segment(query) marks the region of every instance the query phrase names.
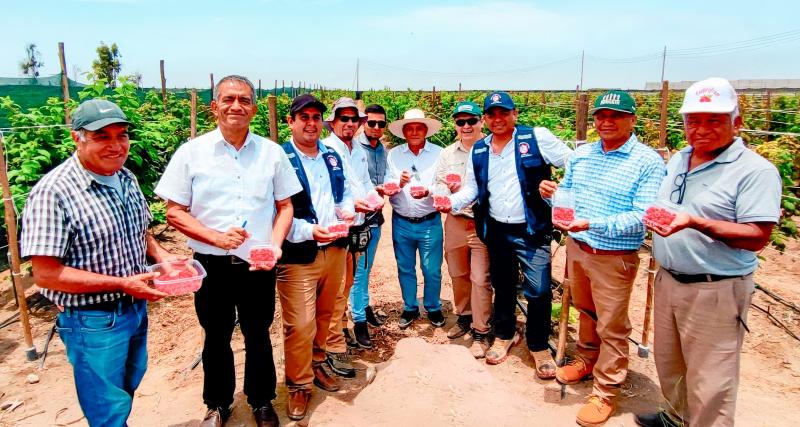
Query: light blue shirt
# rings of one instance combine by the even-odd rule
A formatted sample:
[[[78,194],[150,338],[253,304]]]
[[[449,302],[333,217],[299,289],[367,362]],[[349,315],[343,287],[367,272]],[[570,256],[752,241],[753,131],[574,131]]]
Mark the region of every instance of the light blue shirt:
[[[736,138],[732,145],[713,160],[696,167],[686,175],[684,196],[681,206],[687,213],[709,219],[741,223],[766,222],[776,223],[780,217],[781,179],[776,168],[761,156],[746,148],[741,138]],[[694,229],[684,229],[668,237],[654,236],[654,256],[664,269],[683,274],[709,274],[735,276],[751,274],[757,267],[757,258],[755,253],[749,250],[733,248]],[[659,198],[677,202],[676,178],[687,171],[692,148],[687,147],[672,157],[667,166],[667,176],[660,187]]]
[[[411,181],[397,194],[390,197],[390,201],[394,212],[405,217],[414,218],[422,217],[436,211],[433,205],[432,194],[434,189],[436,165],[442,148],[427,141],[417,156],[408,147],[407,143],[396,147],[389,151],[387,158],[387,172],[386,181],[398,180],[403,171],[408,171],[412,176]],[[432,193],[428,197],[416,199],[411,196],[410,188],[415,185],[423,185]]]
[[[521,189],[516,167],[515,146],[516,128],[511,139],[500,153],[495,153],[491,148],[492,135],[487,136],[486,141],[490,148],[488,167],[489,215],[499,222],[519,224],[525,222],[524,202],[521,193]],[[557,167],[564,166],[572,151],[559,139],[547,129],[542,127],[535,127],[534,132],[540,152],[546,162]],[[452,210],[460,210],[474,202],[478,195],[478,189],[474,174],[473,158],[471,149],[466,168],[466,176],[463,187],[451,197]]]
[[[278,144],[249,132],[242,147],[238,151],[224,139],[220,130],[216,129],[181,145],[174,154],[155,189],[155,193],[160,197],[188,207],[191,215],[207,227],[223,233],[232,227],[240,227],[247,220],[246,229],[255,239],[270,242],[272,235],[272,226],[275,215],[275,201],[284,200],[301,191],[302,187],[284,151]],[[226,255],[226,250],[189,238],[187,245],[198,253],[214,255]]]
[[[615,150],[605,152],[601,142],[583,145],[578,148],[568,162],[563,180],[559,185],[559,189],[572,189],[575,200],[575,219],[589,219],[590,230],[578,232],[569,232],[572,237],[587,244],[596,249],[609,250],[637,250],[642,244],[645,234],[645,228],[642,222],[644,211],[656,200],[659,188],[666,172],[663,160],[654,150],[640,143],[634,134],[628,141]]]
[[[319,225],[327,226],[336,222],[337,218],[335,209],[337,206],[334,200],[328,168],[322,154],[327,151],[327,147],[318,141],[319,150],[316,156],[312,158],[300,151],[292,138],[291,142],[300,160],[309,183],[310,196]],[[309,240],[314,240],[313,233],[314,224],[302,219],[294,218],[291,229],[287,237],[290,242],[297,243]],[[354,204],[353,195],[348,177],[352,175],[347,162],[342,160],[345,178],[343,198],[339,206],[344,211],[354,213]]]
[[[124,198],[122,185],[121,180],[121,174],[118,172],[111,175],[103,175],[97,174],[89,170],[84,168],[88,174],[94,178],[94,180],[103,185],[113,188],[116,192],[120,199]]]

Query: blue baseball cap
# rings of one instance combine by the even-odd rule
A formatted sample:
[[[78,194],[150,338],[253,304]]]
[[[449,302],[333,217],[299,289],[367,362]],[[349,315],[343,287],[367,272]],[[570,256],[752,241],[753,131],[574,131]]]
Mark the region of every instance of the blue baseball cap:
[[[493,92],[485,97],[483,110],[485,114],[490,108],[499,107],[507,110],[511,110],[515,109],[515,105],[511,97],[508,93],[504,92]]]

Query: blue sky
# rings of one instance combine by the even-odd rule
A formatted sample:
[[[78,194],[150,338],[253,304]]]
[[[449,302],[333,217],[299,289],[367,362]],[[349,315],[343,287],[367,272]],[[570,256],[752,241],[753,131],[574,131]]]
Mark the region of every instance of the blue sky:
[[[800,78],[800,23],[796,20],[800,8],[795,1],[599,1],[453,1],[255,0],[221,2],[162,0],[56,0],[4,1],[0,4],[3,28],[0,45],[0,76],[19,76],[18,62],[24,58],[24,46],[31,42],[38,44],[45,65],[42,75],[58,73],[57,42],[65,42],[68,73],[89,71],[99,42],[116,42],[122,55],[122,74],[140,72],[147,86],[159,85],[159,59],[165,59],[168,87],[208,87],[209,75],[243,74],[271,88],[275,79],[302,81],[340,88],[354,88],[356,59],[360,58],[360,88],[390,88],[456,89],[461,82],[464,88],[551,89],[574,89],[580,79],[581,52],[585,50],[584,87],[643,88],[646,81],[659,81],[661,72],[660,52],[667,44],[666,80],[695,80],[714,75],[730,78]],[[744,44],[739,42],[796,30],[780,44],[775,37]],[[720,48],[685,50],[716,45]]]

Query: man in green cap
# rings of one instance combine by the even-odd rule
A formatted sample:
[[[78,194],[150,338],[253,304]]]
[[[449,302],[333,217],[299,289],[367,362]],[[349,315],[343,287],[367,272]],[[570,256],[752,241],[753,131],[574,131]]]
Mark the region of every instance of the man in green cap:
[[[448,213],[445,223],[444,251],[453,286],[455,310],[458,317],[455,325],[448,331],[449,339],[457,339],[471,332],[473,342],[470,350],[475,358],[483,358],[489,347],[489,321],[492,311],[492,297],[493,293],[489,277],[489,260],[486,246],[477,236],[471,205],[461,210]],[[441,151],[436,171],[436,195],[449,195],[459,190],[466,173],[466,166],[470,151],[475,142],[484,137],[482,130],[484,124],[480,107],[473,102],[463,101],[457,104],[452,115],[458,137],[455,142]]]
[[[43,177],[32,189],[23,214],[22,255],[31,258],[34,275],[43,295],[59,307],[56,325],[74,373],[74,380],[80,406],[90,426],[124,426],[131,410],[133,396],[147,368],[147,302],[163,298],[166,294],[151,287],[149,282],[158,274],[146,271],[147,258],[156,263],[179,259],[165,250],[147,230],[152,216],[134,175],[124,167],[130,147],[127,117],[117,105],[107,100],[94,99],[85,101],[73,112],[71,136],[76,146],[75,153]]]
[[[638,251],[645,237],[645,228],[642,222],[644,212],[655,200],[661,183],[666,173],[662,158],[652,149],[639,142],[633,131],[636,120],[635,100],[626,92],[615,90],[598,96],[591,111],[601,141],[579,147],[568,161],[564,178],[559,185],[552,181],[542,181],[539,190],[543,198],[550,199],[556,191],[572,193],[574,198],[574,220],[559,221],[558,215],[554,215],[554,226],[570,233],[567,243],[567,268],[573,303],[580,313],[577,354],[571,362],[556,371],[556,380],[564,384],[573,384],[594,376],[594,386],[588,402],[579,410],[576,422],[584,427],[602,425],[614,412],[616,398],[627,375],[628,361],[628,337],[631,332],[628,310],[631,291],[639,265]]]

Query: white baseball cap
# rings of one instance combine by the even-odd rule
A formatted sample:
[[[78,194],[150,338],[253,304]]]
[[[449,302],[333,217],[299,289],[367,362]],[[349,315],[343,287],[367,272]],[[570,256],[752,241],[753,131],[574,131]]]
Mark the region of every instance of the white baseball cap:
[[[711,77],[693,84],[686,90],[684,99],[681,107],[679,111],[680,114],[699,113],[723,113],[730,114],[734,117],[738,116],[738,97],[733,87],[727,79],[716,77]]]

